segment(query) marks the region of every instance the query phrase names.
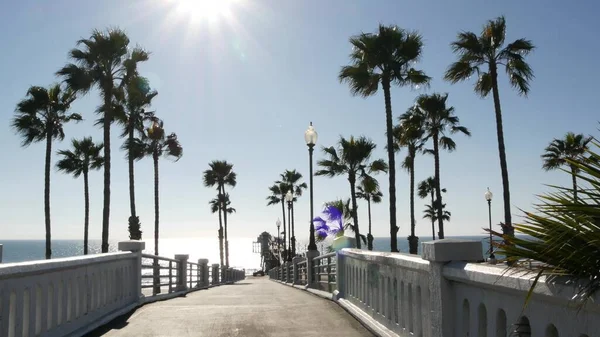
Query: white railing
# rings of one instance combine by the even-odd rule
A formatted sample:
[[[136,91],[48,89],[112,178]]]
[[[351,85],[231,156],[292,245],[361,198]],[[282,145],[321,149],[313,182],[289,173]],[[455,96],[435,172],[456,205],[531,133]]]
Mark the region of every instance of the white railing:
[[[139,299],[139,253],[121,252],[93,256],[61,259],[14,264],[7,264],[0,266],[0,336],[10,337],[47,335],[54,336],[80,335],[117,316],[135,308]]]
[[[354,305],[390,330],[402,336],[419,336],[428,337],[432,334],[426,329],[431,326],[431,314],[429,298],[429,262],[413,255],[403,254],[384,254],[353,249],[339,252],[338,261],[340,270],[338,292],[338,298],[343,298]]]
[[[218,264],[208,268],[208,260],[200,259],[197,263],[188,261],[188,255],[176,255],[174,259],[151,255],[142,254],[144,243],[137,241],[119,242],[119,248],[122,252],[58,259],[0,265],[0,337],[59,336],[81,336],[143,304],[171,297],[180,296],[192,291],[239,281],[245,278],[244,271],[231,268],[223,269],[223,278],[218,277],[221,272]],[[142,291],[151,289],[148,293]]]
[[[522,337],[555,337],[564,336],[583,337],[600,336],[600,296],[596,296],[582,307],[574,299],[581,284],[566,283],[560,279],[547,280],[543,277],[537,285],[527,307],[523,310],[526,296],[536,275],[526,270],[518,272],[509,271],[503,266],[474,262],[483,260],[481,242],[446,239],[423,243],[423,257],[397,253],[372,252],[354,249],[344,249],[337,252],[337,262],[330,254],[310,259],[298,260],[269,271],[269,278],[289,284],[302,284],[300,271],[303,264],[313,280],[307,283],[307,290],[330,290],[331,298],[381,336],[439,337],[463,336],[497,337],[517,336]],[[290,280],[285,277],[292,268],[298,269],[298,279]],[[337,274],[332,282],[331,271],[334,267]]]

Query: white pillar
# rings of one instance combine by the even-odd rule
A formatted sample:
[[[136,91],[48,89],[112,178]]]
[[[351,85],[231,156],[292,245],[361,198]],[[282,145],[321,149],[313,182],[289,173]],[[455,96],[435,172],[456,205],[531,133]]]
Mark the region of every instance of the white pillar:
[[[432,326],[432,337],[441,337],[454,335],[454,324],[456,324],[454,312],[456,307],[450,282],[443,277],[443,269],[445,264],[451,261],[459,261],[474,262],[483,260],[481,241],[477,241],[450,239],[443,239],[434,241],[422,243],[423,251],[423,259],[430,261],[430,282],[429,287],[432,312],[431,322]]]
[[[317,280],[313,268],[314,261],[312,260],[316,257],[320,255],[320,252],[316,250],[309,250],[306,252],[307,262],[307,287],[312,288],[317,284],[319,280]]]
[[[219,284],[219,264],[212,264],[212,285],[215,286]]]
[[[185,291],[188,289],[187,276],[187,263],[190,255],[184,254],[177,254],[173,259],[178,260],[177,277],[177,285],[175,291]]]
[[[336,283],[337,289],[333,291],[334,297],[337,299],[344,298],[346,294],[346,285],[349,281],[345,272],[345,258],[342,251],[336,251]],[[353,279],[352,282],[356,282]]]
[[[299,279],[300,277],[299,272],[298,263],[304,260],[304,258],[302,257],[297,256],[292,259],[293,273],[292,283],[295,284],[299,284]]]
[[[122,241],[118,243],[118,249],[121,251],[128,251],[136,254],[136,260],[137,272],[133,274],[131,281],[132,283],[133,289],[137,289],[138,298],[142,297],[141,278],[141,271],[142,259],[141,255],[145,247],[145,242],[141,241],[133,240],[127,241]],[[0,251],[1,254],[1,248]]]
[[[207,259],[199,259],[198,262],[201,275],[199,282],[199,286],[202,287],[208,287],[209,285],[209,271],[208,264],[209,260]]]

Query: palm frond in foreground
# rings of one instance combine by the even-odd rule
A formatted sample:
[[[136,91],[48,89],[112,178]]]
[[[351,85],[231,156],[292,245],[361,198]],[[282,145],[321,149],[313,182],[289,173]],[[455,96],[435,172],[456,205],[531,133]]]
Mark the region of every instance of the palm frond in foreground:
[[[585,301],[597,293],[600,288],[600,164],[600,155],[588,149],[586,155],[575,159],[568,159],[568,165],[575,165],[578,169],[577,178],[583,183],[579,185],[579,198],[573,199],[574,188],[553,187],[554,191],[540,196],[540,203],[535,206],[535,212],[525,212],[525,222],[514,226],[517,233],[526,236],[503,235],[497,232],[492,232],[497,236],[502,237],[506,242],[498,244],[500,254],[508,256],[509,265],[516,263],[512,268],[518,268],[518,260],[529,259],[540,262],[532,268],[538,273],[527,300],[529,299],[540,276],[565,276],[581,282],[576,299]],[[589,156],[596,160],[589,161]],[[596,149],[600,144],[594,144]],[[565,174],[572,173],[565,170]]]

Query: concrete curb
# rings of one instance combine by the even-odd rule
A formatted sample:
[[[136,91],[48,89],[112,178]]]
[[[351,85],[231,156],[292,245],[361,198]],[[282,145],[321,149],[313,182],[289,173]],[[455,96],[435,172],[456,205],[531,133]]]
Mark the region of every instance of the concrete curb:
[[[368,330],[379,337],[400,337],[400,336],[372,318],[370,315],[364,312],[347,300],[342,298],[338,298],[338,294],[337,290],[331,293],[315,289],[308,288],[303,285],[296,285],[289,283],[282,282],[277,280],[272,280],[272,281],[301,290],[302,290],[327,300],[332,301],[337,304],[362,324]]]

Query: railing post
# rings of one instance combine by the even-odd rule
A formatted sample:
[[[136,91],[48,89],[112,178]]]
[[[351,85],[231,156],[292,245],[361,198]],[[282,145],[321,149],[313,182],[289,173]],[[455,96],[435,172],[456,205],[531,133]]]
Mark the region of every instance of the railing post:
[[[344,255],[343,250],[336,251],[336,283],[337,289],[333,291],[334,298],[336,299],[345,298],[346,290],[346,285],[348,281],[347,278],[348,277],[345,273],[345,268],[346,268]],[[356,280],[352,280],[353,283]]]
[[[316,250],[309,250],[306,252],[307,260],[307,287],[310,288],[315,288],[318,281],[316,278],[316,272],[313,259],[321,254],[320,253],[320,252]]]
[[[233,281],[232,274],[233,268],[227,268],[226,271],[226,283],[232,283]]]
[[[299,284],[300,273],[299,272],[298,263],[302,261],[304,258],[297,256],[292,259],[293,273],[292,284]]]
[[[202,287],[208,287],[209,285],[209,274],[208,263],[208,259],[199,259],[198,261],[200,273],[200,277],[199,286]]]
[[[220,278],[219,271],[219,264],[212,264],[212,285],[215,286],[219,284],[219,276]]]
[[[0,244],[0,263],[2,263],[3,251],[3,246],[4,245]]]
[[[137,272],[134,273],[131,281],[133,285],[133,289],[136,289],[138,299],[142,297],[141,267],[142,263],[142,258],[141,256],[142,252],[145,248],[145,242],[141,241],[133,240],[128,241],[122,241],[118,243],[118,249],[121,251],[129,251],[136,254],[136,260],[135,264],[137,267]],[[86,300],[89,304],[91,300],[88,294],[88,298]],[[0,244],[0,258],[1,256],[1,246]],[[88,292],[89,295],[92,292]]]
[[[175,254],[175,260],[178,260],[177,277],[177,281],[176,290],[177,292],[182,291],[186,291],[188,287],[187,284],[187,262],[190,256],[186,254]]]
[[[450,336],[454,334],[455,315],[453,313],[456,306],[453,300],[451,285],[449,281],[444,278],[443,273],[444,265],[451,261],[461,261],[474,262],[483,260],[482,247],[481,241],[460,240],[452,239],[443,239],[440,240],[422,243],[423,253],[422,259],[430,261],[430,280],[429,284],[431,308],[431,327],[432,331],[431,336],[436,337]]]

